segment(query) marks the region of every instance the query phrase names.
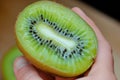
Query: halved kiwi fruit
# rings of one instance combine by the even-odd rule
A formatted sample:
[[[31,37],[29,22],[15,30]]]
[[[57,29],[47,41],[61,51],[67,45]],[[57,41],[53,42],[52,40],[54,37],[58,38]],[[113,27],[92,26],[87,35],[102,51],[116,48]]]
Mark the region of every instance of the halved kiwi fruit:
[[[92,64],[93,63],[96,56],[97,48],[97,41],[96,36],[94,32],[88,24],[79,16],[71,10],[57,3],[49,1],[38,1],[28,6],[20,13],[16,22],[16,26],[15,30],[16,36],[16,40],[19,48],[27,59],[34,65],[38,68],[46,72],[54,74],[59,76],[66,77],[72,77],[77,76],[85,72]]]
[[[14,59],[15,61],[16,57],[23,55],[22,54],[16,46],[12,47],[8,52],[6,52],[2,59],[2,66],[1,64],[2,76],[3,80],[16,80],[16,78],[14,74],[13,67]]]

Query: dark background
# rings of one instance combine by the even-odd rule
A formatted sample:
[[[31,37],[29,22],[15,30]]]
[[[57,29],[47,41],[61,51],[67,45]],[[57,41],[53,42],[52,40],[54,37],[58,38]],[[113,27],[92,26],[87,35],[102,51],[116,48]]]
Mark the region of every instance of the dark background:
[[[118,0],[80,0],[88,4],[101,11],[106,14],[119,21],[120,21],[120,1]]]

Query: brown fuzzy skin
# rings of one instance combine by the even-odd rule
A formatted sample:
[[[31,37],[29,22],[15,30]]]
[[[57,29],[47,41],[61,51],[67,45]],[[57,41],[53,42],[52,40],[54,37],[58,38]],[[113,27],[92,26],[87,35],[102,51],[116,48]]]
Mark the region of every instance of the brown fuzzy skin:
[[[16,37],[16,42],[18,47],[28,61],[31,63],[37,68],[45,72],[50,73],[54,75],[56,75],[62,77],[75,77],[79,75],[80,74],[72,74],[66,73],[56,70],[55,69],[41,63],[42,62],[36,61],[38,60],[34,58],[30,55],[29,54],[28,52],[24,50],[17,38]]]

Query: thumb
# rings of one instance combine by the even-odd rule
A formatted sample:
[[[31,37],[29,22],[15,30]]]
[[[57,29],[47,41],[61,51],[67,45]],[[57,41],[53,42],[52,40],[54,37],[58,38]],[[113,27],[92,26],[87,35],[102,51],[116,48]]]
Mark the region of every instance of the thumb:
[[[26,61],[27,60],[23,58],[25,57],[20,57],[16,59],[14,63],[14,69],[15,75],[17,80],[44,80],[41,78],[40,77],[36,70],[31,64]]]

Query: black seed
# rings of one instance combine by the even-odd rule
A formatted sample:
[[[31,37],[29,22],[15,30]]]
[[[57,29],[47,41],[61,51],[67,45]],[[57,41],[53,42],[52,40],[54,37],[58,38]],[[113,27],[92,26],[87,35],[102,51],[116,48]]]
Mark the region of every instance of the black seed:
[[[52,41],[51,39],[49,42],[48,40],[48,45],[50,45]]]
[[[67,56],[64,57],[67,58]]]
[[[45,19],[42,21],[45,22]]]
[[[80,49],[78,48],[80,47],[76,46],[77,49]]]
[[[67,49],[64,49],[63,53],[67,52]]]
[[[32,30],[28,31],[31,33],[32,33]]]
[[[41,45],[43,45],[42,41],[40,44]]]
[[[81,49],[78,51],[82,52],[84,50]]]
[[[51,21],[50,25],[54,24],[52,23]]]
[[[73,55],[69,55],[70,59],[72,56]]]
[[[73,37],[73,34],[70,34],[70,37]]]
[[[32,27],[30,27],[30,30],[32,30]]]
[[[43,15],[41,15],[41,19],[43,20]]]
[[[56,26],[53,28],[56,29],[58,27]]]
[[[50,48],[52,48],[52,45],[50,45]]]
[[[53,23],[53,26],[55,26],[55,23]]]
[[[73,49],[73,53],[76,53],[75,49],[74,51]]]
[[[39,38],[39,42],[40,41],[43,39]]]
[[[59,30],[59,26],[58,28],[55,30]]]
[[[68,33],[65,33],[65,37],[67,34]]]
[[[52,41],[53,40],[50,40],[50,44]]]
[[[60,33],[62,31],[62,27],[59,31]]]
[[[32,23],[31,24],[33,25],[37,22],[35,20],[30,22]]]
[[[77,40],[80,40],[80,38],[77,38]]]
[[[32,29],[32,27],[34,26],[30,25],[30,29]]]
[[[46,43],[48,43],[48,40],[46,40]]]
[[[33,30],[33,34],[36,34],[35,30],[34,32]]]
[[[48,19],[45,20],[48,22]]]
[[[37,37],[37,35],[34,36]]]

